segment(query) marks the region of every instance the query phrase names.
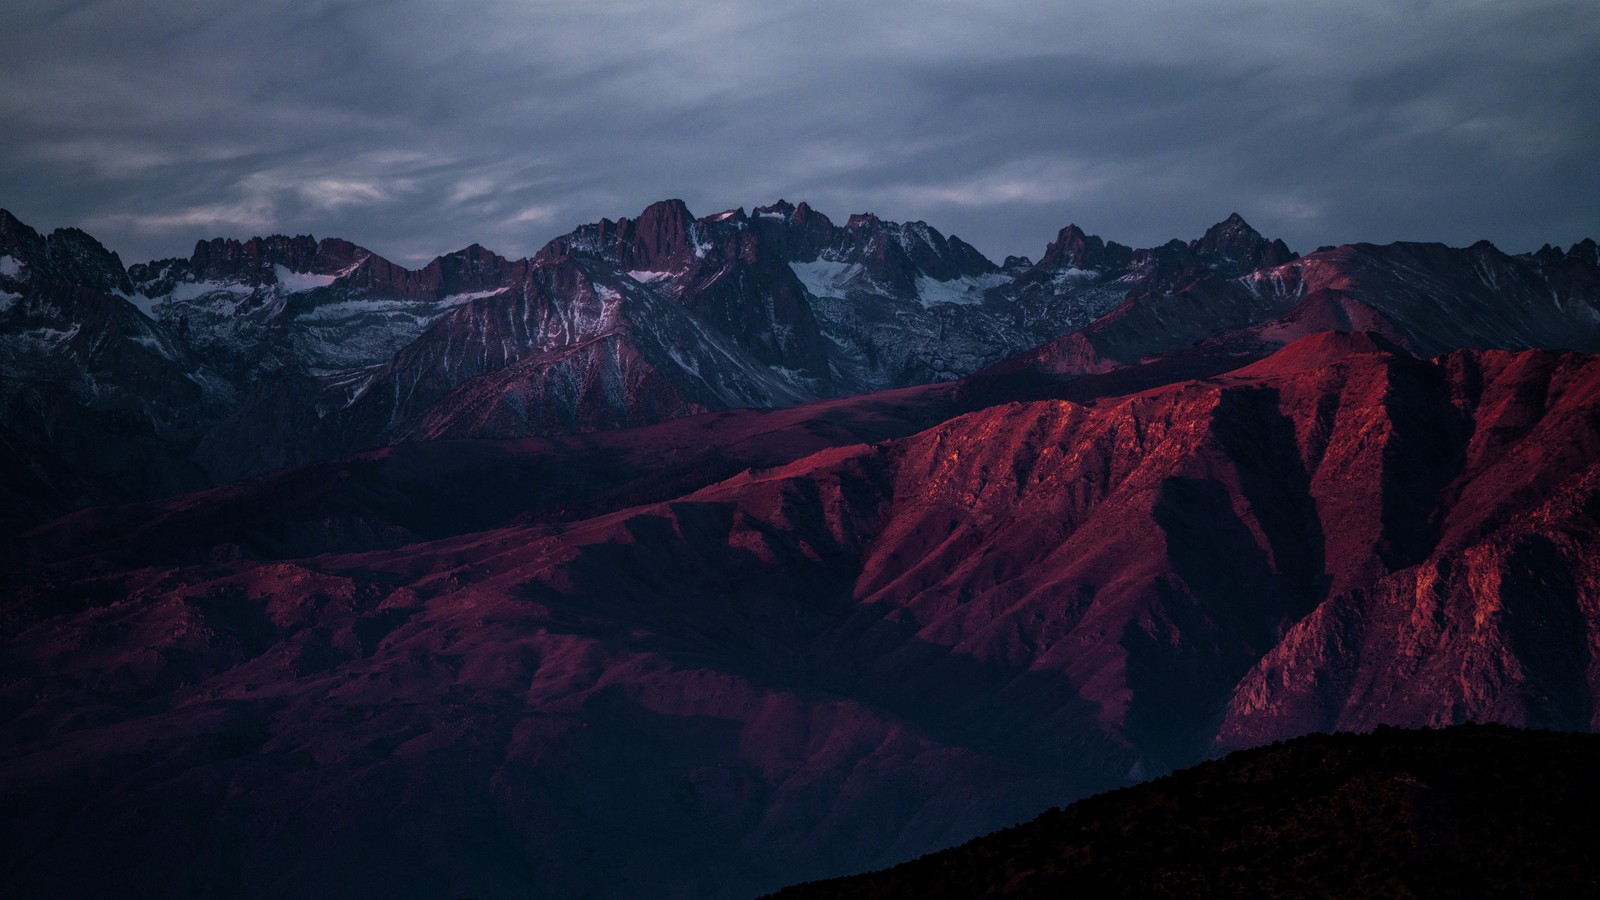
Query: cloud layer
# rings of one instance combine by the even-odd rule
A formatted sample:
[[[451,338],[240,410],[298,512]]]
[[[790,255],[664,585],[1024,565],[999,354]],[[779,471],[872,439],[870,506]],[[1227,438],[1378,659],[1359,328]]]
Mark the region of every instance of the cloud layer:
[[[1352,240],[1490,240],[1515,251],[1600,233],[1600,2],[1322,2],[1124,0],[1114,3],[703,0],[692,3],[521,0],[262,0],[243,6],[175,0],[23,0],[0,35],[8,76],[0,82],[0,203],[37,227],[80,224],[131,260],[186,253],[196,238],[282,232],[343,236],[410,263],[478,241],[514,257],[585,221],[632,214],[658,198],[683,197],[698,214],[778,199],[806,200],[837,218],[859,211],[927,221],[965,237],[991,256],[1038,252],[1068,221],[1129,244],[1193,236],[1233,210],[1300,250]]]

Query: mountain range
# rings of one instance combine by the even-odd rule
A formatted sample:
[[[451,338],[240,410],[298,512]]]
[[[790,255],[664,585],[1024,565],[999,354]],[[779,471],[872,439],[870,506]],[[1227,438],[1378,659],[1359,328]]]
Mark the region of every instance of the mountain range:
[[[1593,731],[1600,662],[1600,255],[1593,241],[1513,256],[1490,245],[1352,244],[1298,256],[1233,215],[1194,240],[1135,250],[1067,226],[1039,259],[995,262],[929,226],[854,215],[841,227],[803,203],[695,217],[673,200],[630,218],[584,226],[515,262],[475,246],[409,271],[343,240],[280,237],[200,242],[191,257],[129,266],[79,230],[40,234],[0,212],[0,435],[9,539],[0,551],[0,849],[19,890],[207,896],[395,895],[741,896],[892,863],[1227,752],[1314,732],[1481,721]]]
[[[145,499],[407,440],[563,434],[653,423],[703,411],[769,406],[957,378],[1089,322],[1125,298],[1206,277],[1228,277],[1292,255],[1233,217],[1196,241],[1137,251],[1066,228],[1037,265],[1015,257],[999,268],[968,245],[917,222],[902,225],[859,214],[840,227],[806,205],[783,203],[696,219],[680,201],[651,205],[635,219],[603,220],[554,240],[531,259],[509,261],[476,244],[410,271],[346,240],[282,236],[200,241],[191,256],[124,267],[119,257],[79,230],[61,229],[45,237],[0,210],[0,347],[5,445],[25,465],[6,481],[12,527],[31,525],[85,504]],[[101,434],[115,435],[120,452],[107,453]]]

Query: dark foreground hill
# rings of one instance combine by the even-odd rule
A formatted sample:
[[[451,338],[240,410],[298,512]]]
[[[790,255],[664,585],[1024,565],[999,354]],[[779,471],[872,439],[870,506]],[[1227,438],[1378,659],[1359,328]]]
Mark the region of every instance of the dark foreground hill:
[[[1044,814],[1035,820],[887,870],[795,886],[772,896],[784,900],[821,900],[825,898],[1152,897],[1524,897],[1593,896],[1600,887],[1600,863],[1592,851],[1600,829],[1594,814],[1600,797],[1600,737],[1466,724],[1436,731],[1381,728],[1370,734],[1316,735],[1235,754],[1142,785],[1107,793]]]

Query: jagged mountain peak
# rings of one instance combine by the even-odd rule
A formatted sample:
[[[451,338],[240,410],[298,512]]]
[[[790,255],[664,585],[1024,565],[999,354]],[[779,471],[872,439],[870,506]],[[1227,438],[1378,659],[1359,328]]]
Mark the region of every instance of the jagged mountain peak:
[[[424,273],[437,273],[441,293],[448,294],[477,291],[507,286],[514,270],[528,266],[526,261],[513,262],[477,242],[460,250],[437,257],[424,268]]]
[[[1281,239],[1269,240],[1253,227],[1237,212],[1233,212],[1224,220],[1208,228],[1204,235],[1188,244],[1188,248],[1201,256],[1225,259],[1239,266],[1254,268],[1280,265],[1298,258]],[[1240,270],[1234,275],[1245,274]]]
[[[569,234],[555,239],[538,253],[536,258],[553,259],[569,254],[607,259],[626,270],[668,272],[685,270],[698,252],[705,252],[697,240],[696,220],[683,200],[674,198],[651,203],[634,218],[601,219],[596,223],[580,226]]]
[[[650,204],[639,215],[636,220],[641,229],[651,229],[661,225],[676,226],[693,222],[695,217],[682,199],[670,198]]]
[[[53,230],[46,240],[46,252],[49,264],[58,276],[66,280],[104,290],[129,292],[132,288],[119,255],[103,246],[99,241],[80,229],[69,227]]]
[[[0,208],[0,279],[12,284],[30,280],[33,268],[42,264],[45,244],[44,238],[36,231],[18,219],[8,211]]]
[[[1233,212],[1225,219],[1209,227],[1202,237],[1189,242],[1190,248],[1203,251],[1208,250],[1213,251],[1232,246],[1253,246],[1264,239],[1263,235],[1253,227],[1237,212]]]
[[[819,225],[826,228],[834,227],[832,222],[825,214],[821,213],[804,201],[794,204],[780,198],[774,204],[754,207],[752,217],[758,219],[776,219],[787,220],[797,225]]]
[[[42,252],[44,239],[37,231],[20,220],[7,210],[0,208],[0,255],[10,256],[20,261]]]
[[[767,215],[787,217],[792,216],[798,207],[784,199],[780,198],[770,205],[754,207],[755,215]],[[801,206],[806,205],[802,202]]]
[[[1558,263],[1566,258],[1565,254],[1557,247],[1545,243],[1536,251],[1529,255],[1530,259],[1541,265],[1547,265]]]
[[[484,245],[475,242],[458,250],[441,255],[430,261],[430,265],[447,261],[453,261],[460,265],[478,269],[484,269],[507,264],[511,261]]]
[[[257,285],[274,283],[275,279],[274,266],[281,265],[294,272],[308,272],[318,250],[318,240],[310,234],[296,235],[273,234],[266,236],[256,236],[245,241],[229,238],[218,237],[197,242],[189,261],[190,272],[196,280]]]
[[[1065,226],[1058,234],[1056,240],[1050,243],[1039,263],[1040,268],[1052,270],[1065,269],[1098,270],[1125,263],[1129,249],[1113,242],[1109,244],[1098,236],[1088,234],[1076,223]]]
[[[1213,230],[1217,229],[1230,230],[1240,230],[1259,234],[1244,218],[1239,212],[1233,210],[1225,219],[1213,226]]]
[[[131,284],[119,255],[79,228],[71,227],[57,228],[46,237],[8,212],[0,209],[0,256],[9,260],[0,265],[0,275],[13,282],[47,280],[109,292],[130,292]]]

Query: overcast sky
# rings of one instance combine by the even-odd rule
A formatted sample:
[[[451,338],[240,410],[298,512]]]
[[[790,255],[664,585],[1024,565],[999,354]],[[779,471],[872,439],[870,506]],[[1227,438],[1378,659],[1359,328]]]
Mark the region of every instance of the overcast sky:
[[[1600,235],[1600,1],[1460,0],[1001,2],[858,0],[705,0],[673,3],[588,0],[257,0],[244,4],[174,0],[10,0],[0,35],[0,204],[38,229],[80,225],[131,261],[188,253],[198,238],[284,232],[342,236],[409,264],[476,242],[517,257],[584,222],[635,214],[655,199],[682,197],[698,215],[777,200],[808,201],[840,222],[853,211],[926,221],[992,255],[1037,254],[1067,222],[1130,245],[1193,237],[1234,210],[1302,252],[1330,243],[1407,239],[1466,244],[1484,236],[1513,252]]]

